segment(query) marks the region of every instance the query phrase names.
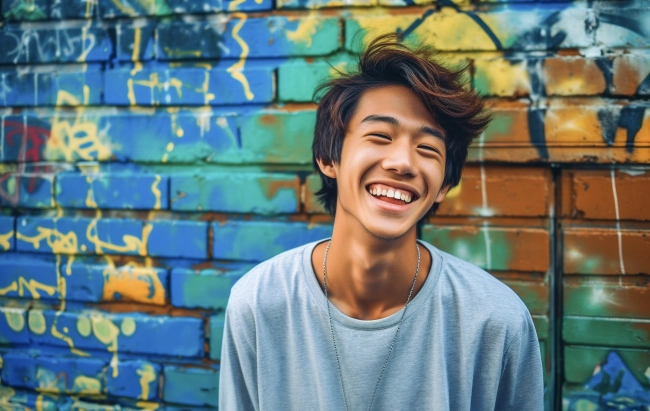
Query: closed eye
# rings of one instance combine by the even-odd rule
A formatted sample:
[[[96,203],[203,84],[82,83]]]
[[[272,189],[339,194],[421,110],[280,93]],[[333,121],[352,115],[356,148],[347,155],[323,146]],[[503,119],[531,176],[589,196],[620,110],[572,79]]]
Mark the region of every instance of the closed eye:
[[[392,141],[391,137],[387,135],[383,134],[375,133],[370,133],[369,136],[377,137],[384,140],[391,141]]]
[[[439,150],[434,147],[425,145],[421,145],[417,147],[420,149],[424,149],[423,150],[432,152],[439,153]]]

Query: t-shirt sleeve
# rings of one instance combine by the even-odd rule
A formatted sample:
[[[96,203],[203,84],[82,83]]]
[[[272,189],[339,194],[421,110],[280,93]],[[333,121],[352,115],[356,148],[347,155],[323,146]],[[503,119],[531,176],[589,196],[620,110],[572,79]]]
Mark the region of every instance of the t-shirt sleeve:
[[[531,316],[527,313],[519,332],[513,338],[506,350],[502,373],[497,394],[495,409],[500,411],[521,410],[541,411],[544,407],[544,394],[543,371],[538,339]]]
[[[259,410],[257,383],[257,373],[255,323],[253,314],[249,305],[241,301],[235,301],[231,298],[226,311],[220,366],[219,399],[219,409],[231,411],[247,410]]]

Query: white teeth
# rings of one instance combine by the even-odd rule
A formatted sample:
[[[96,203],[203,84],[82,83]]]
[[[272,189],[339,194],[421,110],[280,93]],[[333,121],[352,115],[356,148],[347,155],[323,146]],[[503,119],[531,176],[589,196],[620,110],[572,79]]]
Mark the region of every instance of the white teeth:
[[[407,202],[405,203],[409,203],[413,200],[411,194],[403,192],[391,188],[387,188],[373,187],[368,191],[374,196],[383,196],[397,199]]]

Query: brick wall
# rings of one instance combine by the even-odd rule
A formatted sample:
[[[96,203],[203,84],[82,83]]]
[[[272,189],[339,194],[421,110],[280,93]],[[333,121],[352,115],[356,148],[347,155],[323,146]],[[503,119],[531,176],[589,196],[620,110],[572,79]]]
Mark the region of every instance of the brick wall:
[[[491,272],[517,292],[531,311],[540,339],[545,368],[547,409],[583,410],[638,409],[650,406],[650,205],[650,103],[650,6],[642,0],[597,1],[401,0],[156,0],[3,0],[0,39],[0,252],[0,409],[208,409],[216,407],[223,314],[232,284],[251,266],[282,251],[329,235],[331,222],[313,196],[320,185],[310,166],[310,147],[316,113],[311,94],[321,80],[354,67],[354,55],[368,37],[385,32],[402,32],[408,42],[433,41],[446,65],[470,64],[467,79],[493,106],[495,120],[471,149],[461,185],[453,190],[421,234],[424,239]]]

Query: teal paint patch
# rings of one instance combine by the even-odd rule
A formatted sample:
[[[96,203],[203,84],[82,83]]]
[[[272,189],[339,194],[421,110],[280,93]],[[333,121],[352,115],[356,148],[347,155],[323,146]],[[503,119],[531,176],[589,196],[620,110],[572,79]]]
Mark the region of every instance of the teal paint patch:
[[[170,189],[174,200],[171,205],[172,210],[191,211],[211,211],[244,213],[269,214],[294,213],[298,211],[298,191],[300,187],[299,179],[296,175],[282,174],[246,173],[234,172],[205,173],[190,175],[177,174],[172,176]]]
[[[202,270],[194,270],[182,268],[174,268],[171,272],[171,280],[170,287],[172,296],[171,301],[173,306],[188,308],[221,309],[225,311],[230,294],[231,288],[241,277],[246,272],[242,270],[222,272],[210,269]]]
[[[218,406],[219,376],[218,370],[205,368],[196,368],[188,366],[178,366],[166,365],[163,370],[164,376],[163,397],[164,401],[168,402],[200,406],[210,406],[214,407]]]
[[[312,158],[311,145],[313,141],[313,135],[316,118],[316,112],[312,110],[298,111],[293,112],[276,110],[265,110],[241,117],[239,123],[241,130],[242,146],[246,160],[251,162],[270,163],[286,163],[311,164]]]
[[[225,324],[225,311],[215,316],[211,316],[209,321],[210,331],[210,358],[216,360],[220,360],[222,347],[222,343]]]

